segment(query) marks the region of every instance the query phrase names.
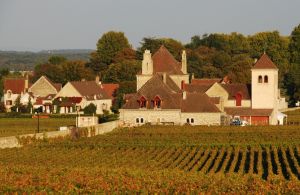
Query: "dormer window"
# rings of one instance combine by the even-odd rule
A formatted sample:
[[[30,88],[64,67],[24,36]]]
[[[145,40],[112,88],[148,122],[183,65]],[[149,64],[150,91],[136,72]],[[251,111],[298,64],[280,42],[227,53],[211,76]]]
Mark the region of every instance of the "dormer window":
[[[159,96],[156,96],[154,99],[154,108],[161,108],[161,100]]]
[[[242,102],[242,94],[241,93],[237,93],[235,96],[236,104],[236,106],[241,106]]]
[[[140,105],[140,108],[146,108],[146,102],[147,102],[144,96],[142,96],[139,101]]]
[[[262,83],[263,81],[261,74],[258,78],[258,83]]]
[[[264,77],[264,83],[268,83],[268,76],[266,74]]]

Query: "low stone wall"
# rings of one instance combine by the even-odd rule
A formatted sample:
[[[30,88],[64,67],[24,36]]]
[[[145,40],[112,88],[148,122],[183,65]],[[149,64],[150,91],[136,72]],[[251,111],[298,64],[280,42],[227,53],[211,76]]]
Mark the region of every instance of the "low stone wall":
[[[21,147],[20,146],[20,145],[17,138],[14,136],[10,136],[12,137],[6,137],[0,138],[0,149],[7,148]]]
[[[118,127],[119,123],[119,121],[111,121],[113,122],[109,122],[96,125],[92,127],[88,128],[89,134],[89,136],[94,135],[98,135],[103,134],[109,132]],[[34,137],[38,139],[48,138],[52,138],[63,137],[67,136],[71,134],[71,130],[65,130],[63,131],[53,131],[41,133],[31,134],[27,134],[18,136],[18,137],[23,138],[30,137]],[[7,148],[21,147],[20,142],[19,144],[17,136],[9,136],[11,137],[6,137],[0,138],[0,149]],[[93,128],[95,129],[95,133],[94,134],[92,133],[91,132]]]

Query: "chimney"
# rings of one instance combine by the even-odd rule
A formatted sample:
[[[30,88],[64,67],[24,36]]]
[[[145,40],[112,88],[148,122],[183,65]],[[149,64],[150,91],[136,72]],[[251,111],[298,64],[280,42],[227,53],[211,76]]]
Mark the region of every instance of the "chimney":
[[[166,73],[163,73],[163,81],[166,85],[167,80],[167,76]]]
[[[86,80],[83,78],[80,80],[83,82]]]
[[[151,54],[150,50],[145,50],[145,51],[143,55],[142,68],[142,74],[145,75],[152,75],[153,73],[153,63]]]
[[[182,94],[182,99],[185,100],[186,100],[187,96],[187,95],[186,91],[183,91]]]
[[[28,91],[29,85],[29,77],[27,73],[25,76],[25,82],[24,86],[25,84],[24,89],[24,93]]]
[[[187,63],[186,52],[187,51],[183,50],[182,55],[182,64],[181,71],[184,73],[182,74],[187,74]]]
[[[256,58],[254,58],[254,65],[256,63],[258,59]]]

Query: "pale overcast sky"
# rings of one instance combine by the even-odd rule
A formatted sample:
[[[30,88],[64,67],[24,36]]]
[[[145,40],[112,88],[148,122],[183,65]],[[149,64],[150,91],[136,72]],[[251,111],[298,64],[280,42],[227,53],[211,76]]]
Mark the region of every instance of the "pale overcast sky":
[[[184,43],[188,43],[193,35],[201,35],[205,33],[221,33],[239,32],[247,35],[262,31],[270,31],[277,30],[284,35],[289,35],[294,27],[300,23],[300,0],[190,0],[73,0],[0,0],[0,50],[31,50],[36,51],[44,49],[95,49],[97,41],[103,33],[112,30],[119,31],[123,31],[133,46],[137,48],[143,37],[170,37],[179,40]]]

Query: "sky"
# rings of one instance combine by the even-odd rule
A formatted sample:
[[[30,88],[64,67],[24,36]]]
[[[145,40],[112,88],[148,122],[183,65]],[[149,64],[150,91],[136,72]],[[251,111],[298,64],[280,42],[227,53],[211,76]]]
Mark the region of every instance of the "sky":
[[[53,49],[95,49],[97,41],[104,33],[112,30],[124,32],[129,41],[134,48],[138,48],[143,37],[166,37],[173,38],[180,41],[185,44],[189,42],[191,37],[195,35],[202,35],[206,33],[224,33],[237,32],[248,35],[263,31],[270,31],[277,30],[283,35],[289,35],[295,26],[300,25],[300,0],[190,0],[151,0],[147,1],[143,0],[0,0],[0,50],[35,51]]]

